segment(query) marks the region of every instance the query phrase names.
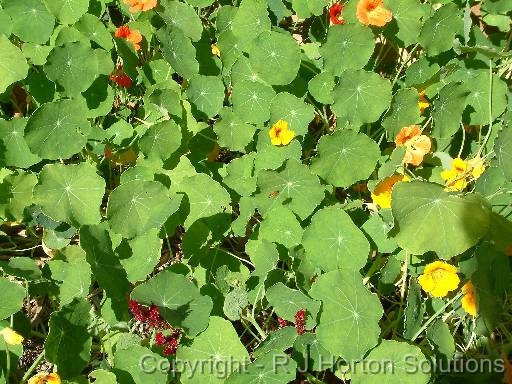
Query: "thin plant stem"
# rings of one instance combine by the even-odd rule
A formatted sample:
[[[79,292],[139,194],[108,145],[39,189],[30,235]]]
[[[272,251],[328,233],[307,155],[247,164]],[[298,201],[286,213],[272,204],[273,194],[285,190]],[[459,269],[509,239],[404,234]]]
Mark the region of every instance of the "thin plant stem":
[[[493,70],[492,60],[489,60],[489,95],[488,99],[489,117],[489,127],[485,137],[481,144],[476,157],[480,157],[481,154],[486,144],[489,139],[492,129],[492,124],[493,120],[492,115],[492,95],[493,83],[492,68]]]
[[[35,360],[25,373],[22,378],[21,381],[21,383],[25,383],[39,365],[43,359],[45,354],[44,348],[43,351],[39,354]]]

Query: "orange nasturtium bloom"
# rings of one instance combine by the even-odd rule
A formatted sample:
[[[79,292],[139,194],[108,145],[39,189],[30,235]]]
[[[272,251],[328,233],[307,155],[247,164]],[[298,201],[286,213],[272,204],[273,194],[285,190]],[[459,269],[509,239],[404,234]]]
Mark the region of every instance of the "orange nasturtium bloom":
[[[386,178],[382,182],[378,183],[371,195],[373,202],[378,205],[382,208],[391,208],[391,196],[393,188],[397,182],[409,182],[410,180],[409,176],[399,174],[395,174]]]
[[[52,373],[48,374],[44,373],[39,373],[30,379],[29,378],[28,384],[61,384],[61,380],[58,374],[56,373]]]
[[[416,166],[420,165],[425,155],[431,151],[431,142],[430,138],[421,134],[420,126],[414,125],[403,127],[395,139],[395,142],[398,147],[406,146],[406,152],[403,161],[404,163]]]
[[[280,145],[288,145],[295,136],[295,132],[289,129],[288,122],[283,120],[279,120],[273,125],[269,131],[269,135],[272,144],[277,146]]]
[[[362,24],[366,25],[370,25],[382,27],[392,20],[392,12],[384,7],[383,0],[360,0],[357,5],[356,14],[357,18]]]
[[[463,286],[462,291],[464,296],[463,297],[461,301],[462,306],[466,313],[467,313],[473,316],[473,317],[476,316],[477,310],[475,293],[473,284],[469,281]]]
[[[22,336],[15,331],[9,327],[6,327],[0,330],[0,336],[2,336],[7,344],[12,345],[18,345],[22,343],[24,339],[23,336]]]
[[[131,30],[128,26],[124,25],[117,29],[114,36],[120,38],[124,38],[126,39],[133,44],[135,50],[139,50],[140,48],[140,44],[139,44],[142,40],[142,36],[140,32],[137,29]]]
[[[130,12],[135,13],[141,11],[146,11],[151,9],[157,6],[157,0],[124,0],[124,3],[130,6]]]
[[[420,285],[425,292],[430,293],[435,297],[442,297],[447,296],[448,292],[456,290],[460,282],[460,280],[457,274],[457,268],[454,266],[442,261],[436,261],[427,265],[424,270],[423,274],[419,276],[418,281]]]
[[[418,106],[420,110],[420,114],[423,115],[424,112],[430,105],[429,101],[426,99],[425,94],[425,90],[422,90],[418,92],[419,97]]]
[[[463,191],[467,186],[469,181],[478,179],[486,169],[483,160],[479,157],[475,157],[475,158],[465,161],[460,158],[454,158],[451,164],[451,169],[442,171],[440,176],[445,182],[446,186],[445,191]]]

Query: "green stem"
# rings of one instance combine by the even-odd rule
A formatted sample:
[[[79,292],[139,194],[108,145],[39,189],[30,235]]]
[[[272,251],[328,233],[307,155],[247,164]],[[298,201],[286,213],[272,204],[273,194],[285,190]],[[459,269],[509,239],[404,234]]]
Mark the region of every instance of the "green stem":
[[[419,44],[418,42],[413,48],[401,65],[395,76],[395,77],[392,82],[392,87],[394,86],[398,79],[401,73],[405,66],[409,61],[414,52],[416,51],[419,46]]]
[[[43,350],[37,357],[33,363],[26,372],[22,378],[21,383],[23,383],[27,381],[28,379],[39,365],[43,359],[44,357],[45,352],[44,349]]]
[[[462,291],[461,291],[456,295],[430,317],[414,335],[411,340],[411,342],[414,342],[421,334],[439,315],[445,311],[445,309],[457,300],[462,296]]]
[[[9,383],[10,379],[10,365],[11,367],[10,353],[7,341],[2,336],[2,340],[3,339],[6,352],[6,376],[5,374],[6,383]]]
[[[252,316],[248,316],[244,318],[246,319],[245,320],[249,321],[255,328],[258,332],[261,337],[261,340],[264,340],[266,337],[267,336],[256,321]]]
[[[492,95],[493,81],[492,70],[493,68],[492,61],[490,58],[489,63],[489,95],[488,99],[489,117],[489,127],[485,137],[483,141],[480,146],[479,150],[476,157],[480,157],[481,154],[490,136],[492,129],[492,124],[493,120],[492,115]]]

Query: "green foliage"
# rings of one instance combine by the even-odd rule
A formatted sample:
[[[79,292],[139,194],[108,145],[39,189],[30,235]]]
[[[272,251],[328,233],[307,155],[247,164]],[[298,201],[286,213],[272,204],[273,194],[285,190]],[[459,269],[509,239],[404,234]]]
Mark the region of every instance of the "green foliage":
[[[162,0],[141,2],[150,9],[130,12],[136,0],[0,0],[0,383],[24,383],[39,370],[58,372],[64,384],[257,383],[443,383],[468,382],[466,375],[440,370],[421,372],[431,362],[460,358],[510,359],[511,330],[512,175],[511,4],[509,0],[456,1],[384,0],[382,8],[371,10],[370,25],[363,23],[360,0],[344,1],[341,15],[332,19],[335,2],[326,0]],[[26,339],[21,345],[8,345],[4,327],[10,327]],[[473,374],[472,381],[503,382],[500,372],[491,375]],[[392,365],[393,372],[372,369],[374,360]],[[441,298],[437,286],[451,288]],[[168,362],[176,371],[161,371]],[[411,373],[411,360],[421,368]]]

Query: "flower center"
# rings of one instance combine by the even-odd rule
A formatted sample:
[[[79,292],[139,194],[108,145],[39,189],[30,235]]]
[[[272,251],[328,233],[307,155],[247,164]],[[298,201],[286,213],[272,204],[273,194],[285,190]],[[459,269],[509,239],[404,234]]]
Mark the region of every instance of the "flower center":
[[[275,133],[277,137],[279,137],[282,131],[282,129],[280,128],[276,128]]]
[[[432,272],[432,276],[435,282],[436,281],[441,280],[445,278],[446,272],[445,270],[441,269],[437,269]]]

